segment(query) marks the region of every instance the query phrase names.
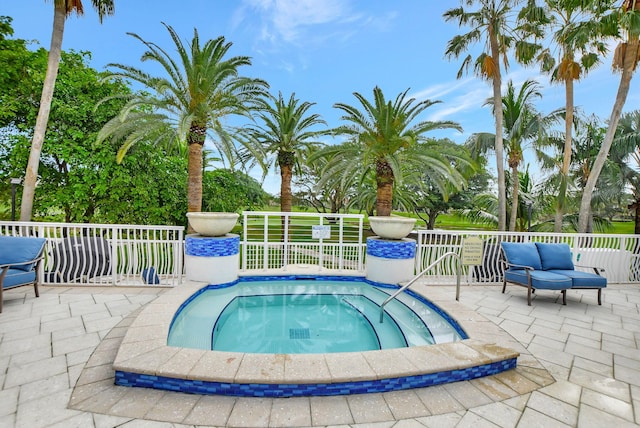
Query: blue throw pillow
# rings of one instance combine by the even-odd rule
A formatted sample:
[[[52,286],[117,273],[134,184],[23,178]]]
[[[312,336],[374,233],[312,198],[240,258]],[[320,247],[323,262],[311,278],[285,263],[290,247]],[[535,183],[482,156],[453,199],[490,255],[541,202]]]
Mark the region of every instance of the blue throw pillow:
[[[160,284],[160,280],[158,276],[154,267],[148,267],[144,269],[143,269],[141,273],[143,279],[146,284]]]
[[[535,243],[539,253],[542,265],[542,269],[547,270],[574,270],[574,266],[569,245],[564,243]]]
[[[508,263],[518,265],[530,267],[537,270],[541,270],[542,266],[538,251],[534,243],[522,243],[502,242],[501,245],[503,252]]]

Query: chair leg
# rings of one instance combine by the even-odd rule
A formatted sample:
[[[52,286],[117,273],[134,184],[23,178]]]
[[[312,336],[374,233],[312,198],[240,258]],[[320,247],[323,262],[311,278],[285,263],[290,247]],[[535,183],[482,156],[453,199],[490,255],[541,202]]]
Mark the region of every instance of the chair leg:
[[[39,297],[39,293],[38,284],[39,283],[35,282],[34,285],[35,296],[38,297]]]
[[[566,290],[563,290],[561,291],[563,300],[563,305],[566,305]]]
[[[503,283],[502,294],[504,294],[506,289],[506,280],[504,280]]]
[[[2,313],[3,307],[3,289],[1,281],[0,282],[0,313]]]
[[[598,305],[601,305],[601,300],[602,288],[599,288],[598,291],[597,295]]]
[[[531,286],[528,286],[528,291],[527,296],[528,306],[531,306],[531,300],[532,290]]]

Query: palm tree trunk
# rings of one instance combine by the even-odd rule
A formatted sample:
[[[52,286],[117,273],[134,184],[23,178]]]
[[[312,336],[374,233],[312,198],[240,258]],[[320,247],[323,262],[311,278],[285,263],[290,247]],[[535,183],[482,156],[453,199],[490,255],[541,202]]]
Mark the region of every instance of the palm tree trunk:
[[[64,2],[54,2],[54,12],[53,29],[46,73],[41,96],[40,104],[32,141],[30,154],[25,173],[20,216],[20,221],[30,221],[32,216],[33,204],[38,175],[39,162],[49,117],[54,89],[58,71],[61,54],[61,48],[66,18],[66,8]]]
[[[556,200],[556,209],[554,223],[554,232],[558,233],[562,232],[563,219],[565,210],[565,206],[568,183],[568,175],[571,162],[572,148],[572,134],[574,115],[574,87],[572,78],[565,80],[566,115],[565,120],[565,140],[563,158],[563,163],[561,169],[561,183],[559,189],[558,196]]]
[[[376,216],[390,216],[392,211],[392,183],[387,182],[378,184],[376,194],[377,198],[376,205]]]
[[[394,176],[390,165],[385,161],[376,161],[376,183],[377,187],[376,194],[376,216],[390,216],[392,211],[393,189]]]
[[[578,232],[583,233],[587,231],[591,214],[591,205],[592,197],[595,186],[609,153],[623,108],[627,98],[633,73],[638,62],[638,56],[640,43],[638,37],[631,37],[627,45],[623,64],[619,86],[605,136],[601,147],[592,168],[584,188],[580,207],[578,227]]]
[[[495,144],[496,164],[498,183],[498,231],[504,231],[506,226],[506,188],[504,162],[503,122],[503,111],[501,89],[500,55],[497,37],[495,33],[491,29],[489,35],[490,41],[491,55],[495,72],[492,76],[494,107],[494,111],[496,122]]]
[[[519,202],[518,204],[519,196],[519,186],[518,169],[518,165],[512,167],[512,179],[513,183],[512,188],[511,214],[510,216],[509,231],[515,231],[518,217],[518,212]]]
[[[202,210],[202,186],[203,172],[202,168],[203,162],[203,147],[206,134],[206,128],[197,124],[192,124],[187,137],[188,149],[188,162],[187,166],[188,174],[187,197],[187,212],[198,212]],[[195,231],[189,226],[186,233],[192,233]]]
[[[281,183],[281,188],[280,192],[281,196],[281,212],[291,212],[292,208],[292,194],[291,190],[292,170],[291,166],[287,165],[283,165],[280,167]]]

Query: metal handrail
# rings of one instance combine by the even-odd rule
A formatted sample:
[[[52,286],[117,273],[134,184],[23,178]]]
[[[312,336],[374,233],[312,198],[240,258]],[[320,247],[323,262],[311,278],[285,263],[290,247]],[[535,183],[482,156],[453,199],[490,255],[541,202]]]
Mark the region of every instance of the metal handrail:
[[[459,255],[455,252],[447,252],[440,257],[432,263],[426,268],[407,283],[391,295],[381,304],[380,309],[380,323],[383,323],[384,310],[384,306],[408,288],[422,276],[430,270],[440,263],[447,257],[453,256],[457,260],[456,275],[456,300],[459,301],[460,289],[460,273],[461,259]]]

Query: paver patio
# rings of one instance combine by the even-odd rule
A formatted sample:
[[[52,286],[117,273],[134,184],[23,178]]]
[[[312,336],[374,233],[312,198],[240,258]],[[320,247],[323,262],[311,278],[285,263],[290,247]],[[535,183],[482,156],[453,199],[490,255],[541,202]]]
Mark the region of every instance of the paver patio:
[[[598,307],[593,292],[569,291],[567,307],[559,304],[557,293],[537,292],[531,307],[526,305],[526,294],[514,287],[502,295],[500,286],[463,286],[460,302],[498,325],[524,347],[545,370],[534,369],[530,363],[511,372],[472,381],[392,393],[326,397],[272,399],[201,396],[115,386],[109,365],[128,326],[138,310],[163,292],[161,288],[41,287],[41,297],[36,299],[28,288],[6,291],[4,310],[0,317],[0,427],[80,427],[299,426],[418,427],[567,427],[640,426],[640,288],[634,285],[612,285],[605,290],[603,305]],[[454,296],[454,287],[442,286],[425,288],[424,284],[417,284],[423,294]]]

